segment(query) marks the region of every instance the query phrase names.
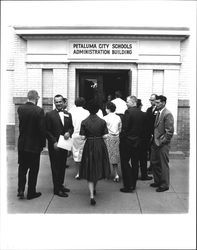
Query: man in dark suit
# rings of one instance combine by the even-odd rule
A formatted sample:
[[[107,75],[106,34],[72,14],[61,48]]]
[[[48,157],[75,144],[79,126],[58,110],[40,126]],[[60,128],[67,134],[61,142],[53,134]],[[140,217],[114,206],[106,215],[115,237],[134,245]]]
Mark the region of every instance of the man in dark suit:
[[[55,109],[51,111],[46,114],[46,134],[48,141],[49,156],[51,165],[53,183],[54,187],[54,194],[63,197],[68,197],[67,191],[68,193],[70,190],[64,186],[65,171],[67,156],[68,151],[57,147],[57,145],[60,135],[63,135],[66,140],[71,137],[74,129],[73,127],[71,114],[66,111],[63,107],[63,95],[56,95],[54,98]]]
[[[120,189],[121,192],[130,193],[136,188],[136,184],[138,176],[139,159],[140,147],[142,138],[145,133],[144,130],[146,129],[145,122],[146,122],[145,117],[142,111],[141,111],[136,107],[137,103],[137,98],[134,96],[128,96],[127,99],[127,104],[128,108],[125,112],[122,122],[122,132],[120,136],[120,149],[121,167],[124,187]],[[130,160],[132,165],[130,167]]]
[[[149,143],[147,153],[149,161],[150,160],[151,150],[151,144],[154,132],[154,125],[157,112],[155,103],[157,95],[155,94],[151,94],[149,101],[150,101],[151,105],[147,110],[146,113],[147,113],[148,121],[149,130],[148,131],[148,139]],[[147,172],[152,173],[152,166],[151,161],[150,161],[150,165]]]
[[[18,161],[19,165],[18,172],[18,195],[17,195],[20,199],[24,199],[24,193],[26,182],[26,176],[29,169],[28,178],[28,182],[27,199],[31,199],[39,197],[41,194],[40,192],[36,192],[36,188],[37,178],[39,170],[40,158],[40,154],[42,150],[45,145],[45,136],[44,117],[44,113],[43,109],[37,106],[37,104],[39,97],[37,91],[32,90],[27,93],[27,102],[23,105],[19,106],[18,110],[19,124],[18,154]]]
[[[152,180],[152,177],[150,176],[148,176],[147,169],[147,155],[149,140],[149,129],[147,128],[148,120],[147,113],[143,112],[142,113],[144,114],[146,121],[144,127],[145,125],[147,129],[144,130],[144,135],[142,135],[140,150],[140,154],[139,156],[140,158],[139,163],[139,167],[141,171],[141,180],[145,181]],[[141,101],[141,99],[137,99],[137,107],[140,111],[143,105]]]
[[[154,129],[154,138],[151,150],[151,160],[153,167],[153,169],[154,183],[150,184],[150,186],[155,187],[157,187],[156,191],[161,192],[165,191],[169,189],[169,156],[170,142],[174,132],[174,121],[172,113],[168,110],[165,108],[167,98],[163,95],[159,95],[156,99],[156,108],[158,111],[155,122]]]

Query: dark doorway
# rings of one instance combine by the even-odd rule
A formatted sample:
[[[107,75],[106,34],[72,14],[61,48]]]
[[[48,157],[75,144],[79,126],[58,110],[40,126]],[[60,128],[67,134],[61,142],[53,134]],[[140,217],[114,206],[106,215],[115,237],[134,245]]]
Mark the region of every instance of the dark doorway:
[[[79,81],[79,90],[78,95],[85,98],[87,102],[91,99],[95,99],[103,110],[103,106],[106,102],[107,98],[108,95],[112,95],[112,98],[114,98],[115,91],[119,90],[122,94],[122,98],[125,100],[127,96],[128,96],[130,92],[129,79],[129,70],[96,70],[98,71],[92,70],[81,70],[77,72]]]

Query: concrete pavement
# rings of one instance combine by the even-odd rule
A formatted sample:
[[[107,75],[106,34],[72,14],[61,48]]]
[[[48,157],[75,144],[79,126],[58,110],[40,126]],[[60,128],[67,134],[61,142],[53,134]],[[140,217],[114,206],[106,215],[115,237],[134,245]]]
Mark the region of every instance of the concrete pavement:
[[[74,180],[75,170],[72,157],[69,157],[68,161],[69,167],[66,171],[66,186],[70,188],[71,191],[68,198],[63,198],[53,195],[53,188],[49,158],[47,154],[42,154],[37,186],[37,191],[42,192],[42,196],[36,199],[30,200],[25,199],[20,201],[17,197],[17,172],[18,168],[17,159],[17,151],[13,150],[7,150],[7,209],[8,213],[13,213],[54,214],[71,214],[75,213],[80,214],[118,214],[163,214],[188,213],[189,185],[189,159],[170,159],[170,175],[171,183],[170,188],[167,192],[157,193],[153,187],[148,186],[153,181],[137,181],[137,190],[133,193],[122,193],[118,190],[122,187],[122,183],[115,183],[111,180],[102,180],[98,182],[96,199],[97,203],[95,207],[89,205],[89,194],[86,180]]]

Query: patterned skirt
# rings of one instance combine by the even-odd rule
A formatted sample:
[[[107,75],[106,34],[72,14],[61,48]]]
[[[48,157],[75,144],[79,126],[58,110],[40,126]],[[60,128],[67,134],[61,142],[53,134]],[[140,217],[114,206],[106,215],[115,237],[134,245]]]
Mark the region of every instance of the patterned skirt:
[[[107,139],[105,141],[107,146],[109,157],[110,163],[113,164],[119,164],[120,162],[119,144],[120,143],[119,139],[119,135],[115,136],[109,134]]]

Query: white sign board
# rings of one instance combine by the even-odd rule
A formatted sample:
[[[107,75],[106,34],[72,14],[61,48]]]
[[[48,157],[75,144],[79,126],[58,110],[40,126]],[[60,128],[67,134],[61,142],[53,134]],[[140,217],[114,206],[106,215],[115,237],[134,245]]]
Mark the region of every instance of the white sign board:
[[[137,59],[138,57],[138,51],[139,43],[138,41],[130,40],[125,41],[125,40],[122,41],[118,40],[110,41],[88,40],[76,41],[78,40],[74,41],[69,41],[69,59],[105,59],[103,60],[110,59],[121,59],[126,60]]]

